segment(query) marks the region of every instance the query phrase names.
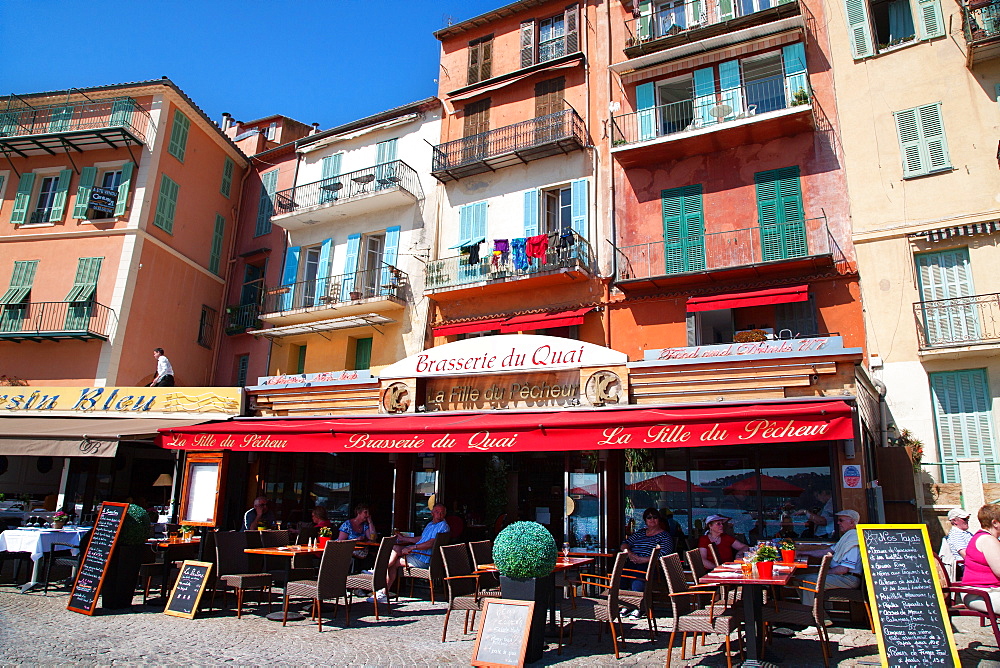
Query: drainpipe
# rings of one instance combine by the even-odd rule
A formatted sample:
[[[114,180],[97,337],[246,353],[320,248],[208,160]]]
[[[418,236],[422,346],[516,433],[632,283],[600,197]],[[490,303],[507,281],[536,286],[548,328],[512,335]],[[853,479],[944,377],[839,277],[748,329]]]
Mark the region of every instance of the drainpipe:
[[[608,199],[608,214],[610,219],[611,237],[611,252],[612,258],[610,280],[614,280],[617,275],[617,231],[615,189],[615,163],[611,155],[610,148],[613,138],[613,122],[611,116],[610,105],[612,98],[612,94],[615,89],[614,84],[614,73],[607,67],[607,89],[608,111],[609,115],[607,128],[608,130],[606,140],[608,147],[609,164]],[[607,41],[609,52],[612,44],[613,34],[611,23],[610,3],[604,3],[607,20]],[[610,295],[610,282],[607,287],[608,295]]]

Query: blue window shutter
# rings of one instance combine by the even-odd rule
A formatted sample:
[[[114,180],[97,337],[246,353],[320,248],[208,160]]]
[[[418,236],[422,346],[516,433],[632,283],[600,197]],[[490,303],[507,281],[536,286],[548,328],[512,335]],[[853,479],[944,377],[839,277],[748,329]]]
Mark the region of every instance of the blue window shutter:
[[[278,310],[289,310],[293,301],[293,289],[298,273],[298,268],[300,252],[300,247],[289,247],[286,251],[285,261],[282,273],[282,286],[286,286],[290,288],[288,292],[284,293],[281,297],[281,305]]]
[[[725,119],[730,119],[743,112],[743,107],[740,70],[740,65],[738,60],[733,60],[720,63],[719,68],[719,72],[721,95],[722,103],[727,105],[733,110]]]
[[[61,221],[64,215],[73,170],[69,169],[65,170],[61,170],[58,179],[52,207],[49,218],[49,222],[56,222]]]
[[[375,188],[377,190],[383,189],[394,186],[396,184],[388,178],[394,176],[394,165],[386,164],[396,160],[396,152],[397,140],[394,138],[377,144],[377,151],[375,175],[376,179]]]
[[[127,162],[122,165],[122,174],[120,183],[118,187],[118,196],[114,213],[115,216],[123,216],[127,207],[128,197],[130,193],[132,180],[135,164],[131,162]]]
[[[315,290],[316,297],[322,297],[328,294],[330,281],[332,252],[333,247],[332,240],[328,238],[322,242],[318,262],[318,267]]]
[[[487,217],[488,203],[485,201],[473,204],[474,210],[474,223],[473,236],[477,238],[481,237],[485,238],[487,230]]]
[[[916,108],[911,108],[894,113],[901,153],[904,178],[924,174],[927,170],[921,147],[921,139]]]
[[[655,90],[654,83],[650,82],[636,86],[636,102],[639,136],[639,140],[646,140],[654,138],[657,134],[656,127]]]
[[[694,71],[694,117],[700,121],[703,126],[714,123],[716,119],[708,113],[715,104],[715,90],[714,68],[709,67]]]
[[[986,369],[968,369],[967,370],[931,373],[930,381],[935,422],[941,458],[945,462],[954,462],[962,458],[972,458],[993,462],[997,461],[997,451],[993,423],[991,400]],[[983,471],[984,482],[995,483],[1000,481],[997,466],[984,466]],[[960,482],[955,475],[955,467],[945,467],[945,482]]]
[[[534,236],[538,234],[539,200],[539,192],[536,188],[524,192],[524,237]],[[464,240],[468,236],[462,236]]]
[[[921,302],[933,302],[937,300],[962,300],[950,303],[947,308],[922,307],[924,334],[927,344],[932,346],[979,340],[981,336],[976,304],[960,298],[973,296],[975,292],[971,274],[969,252],[967,246],[938,252],[916,254],[915,259]]]
[[[868,17],[867,0],[844,0],[847,22],[854,59],[860,59],[874,55],[873,41]]]
[[[920,39],[925,40],[943,36],[945,32],[944,20],[940,0],[919,0],[919,21]],[[996,12],[995,5],[994,7],[986,11]]]
[[[927,162],[928,171],[934,171],[951,168],[951,164],[941,116],[941,103],[919,106],[917,112],[922,137],[923,149]]]
[[[392,161],[396,159],[397,139],[395,138],[389,140],[377,143],[377,151],[376,164],[380,164]]]
[[[794,101],[796,93],[801,90],[809,94],[804,44],[798,42],[783,47],[782,54],[787,100],[788,106]]]
[[[263,175],[261,178],[262,185],[259,197],[257,217],[254,236],[261,236],[270,233],[271,229],[271,224],[270,219],[273,214],[274,204],[274,195],[276,191],[277,184],[278,170],[276,169]]]
[[[24,224],[26,219],[35,178],[34,172],[26,172],[21,175],[12,211],[11,224]]]
[[[473,228],[473,214],[472,205],[462,205],[459,210],[459,236],[458,245],[462,245],[472,238]]]
[[[585,179],[574,180],[571,184],[571,212],[572,228],[577,234],[586,239],[588,235],[588,181]]]
[[[359,253],[361,237],[360,233],[354,233],[347,237],[347,244],[344,273],[343,286],[342,290],[344,295],[349,296],[349,293],[355,291],[355,278],[358,266]]]
[[[91,191],[95,181],[97,169],[91,166],[82,168],[73,213],[73,219],[86,219]]]
[[[393,274],[390,270],[390,267],[396,267],[401,228],[400,226],[394,226],[386,229],[383,255],[383,266],[380,279],[380,294],[384,295],[389,294],[394,288]]]

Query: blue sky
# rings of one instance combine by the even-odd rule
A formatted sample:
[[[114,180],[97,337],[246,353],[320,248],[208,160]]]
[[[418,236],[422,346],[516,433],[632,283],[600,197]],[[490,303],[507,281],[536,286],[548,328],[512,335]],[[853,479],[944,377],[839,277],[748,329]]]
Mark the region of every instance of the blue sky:
[[[511,0],[289,0],[218,2],[199,0],[132,0],[114,3],[79,0],[0,0],[0,95],[45,91],[169,77],[191,96],[217,123],[225,111],[244,122],[276,113],[327,128],[435,94],[440,44],[431,34],[446,25],[449,16],[455,23],[507,4]]]

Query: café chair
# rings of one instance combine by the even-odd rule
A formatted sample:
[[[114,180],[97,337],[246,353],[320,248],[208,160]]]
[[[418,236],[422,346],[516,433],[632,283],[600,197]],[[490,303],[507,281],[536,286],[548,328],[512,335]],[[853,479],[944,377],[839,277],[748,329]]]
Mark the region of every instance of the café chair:
[[[737,611],[716,600],[714,585],[688,585],[680,558],[677,554],[669,554],[660,558],[661,567],[666,579],[671,606],[672,620],[671,634],[668,643],[666,666],[670,665],[676,634],[681,633],[681,659],[686,661],[686,643],[688,633],[692,634],[692,655],[697,651],[697,636],[707,634],[717,634],[725,636],[725,646],[727,667],[732,668],[732,654],[730,637],[734,631],[739,629],[741,618]],[[706,595],[711,597],[707,606],[702,604]]]
[[[819,571],[816,575],[815,582],[806,582],[814,586],[810,587],[795,585],[794,589],[813,592],[815,596],[811,605],[793,601],[776,601],[775,608],[765,607],[762,611],[765,629],[764,635],[767,639],[769,627],[776,624],[785,625],[791,624],[796,625],[815,626],[818,630],[817,636],[820,641],[825,666],[829,666],[829,661],[831,654],[829,637],[826,626],[827,615],[825,609],[825,605],[827,594],[825,590],[825,582],[832,558],[832,554],[827,554],[822,559]]]
[[[371,592],[374,603],[374,610],[376,621],[379,621],[378,592],[385,589],[387,584],[387,568],[396,540],[394,536],[382,537],[375,561],[374,566],[371,573],[359,573],[349,575],[347,581],[347,589],[351,591],[360,590]],[[388,614],[389,608],[388,592],[385,604]]]
[[[874,627],[867,589],[862,583],[862,587],[858,589],[828,589],[826,592],[826,601],[849,602],[859,602],[864,604],[871,631],[874,633]]]
[[[474,567],[479,571],[486,564],[493,564],[493,558],[492,553],[493,545],[492,540],[482,540],[468,543]],[[480,573],[480,587],[484,589],[493,589],[500,587],[499,573],[495,571],[486,571]]]
[[[644,591],[633,591],[629,589],[620,589],[619,598],[622,604],[645,612],[649,628],[651,640],[655,640],[656,630],[656,622],[653,612],[653,597],[657,595],[667,595],[669,591],[664,580],[661,576],[662,572],[659,561],[660,551],[660,546],[656,545],[653,549],[645,571],[629,568],[623,569],[623,573],[637,575],[641,574],[645,578]]]
[[[319,632],[322,632],[322,603],[331,599],[335,602],[334,619],[337,614],[337,607],[341,598],[345,599],[345,627],[350,625],[350,609],[352,598],[351,590],[347,585],[355,541],[328,541],[322,555],[317,579],[293,581],[287,583],[284,590],[283,627],[287,624],[288,607],[290,597],[309,598],[313,601],[312,615],[317,621]]]
[[[1000,647],[1000,625],[998,625],[998,617],[1000,611],[994,609],[988,592],[979,588],[953,583],[942,560],[938,556],[937,561],[938,573],[947,610],[949,616],[969,616],[979,618],[981,627],[989,621],[998,647]],[[983,600],[983,610],[969,608],[963,601],[963,594],[973,594],[981,596]]]
[[[472,614],[472,625],[475,626],[475,613],[482,611],[485,599],[501,597],[499,589],[484,591],[480,588],[480,574],[476,573],[465,544],[440,546],[441,555],[445,574],[444,580],[448,597],[448,608],[445,615],[441,641],[445,642],[451,610],[465,610],[463,633],[468,634],[470,614]]]
[[[65,566],[71,568],[71,577],[75,577],[90,541],[93,528],[81,536],[79,547],[63,543],[53,543],[49,551],[44,554],[45,564],[43,592],[46,596],[51,579],[51,570],[54,565],[58,567]],[[71,554],[74,548],[78,551],[76,555]]]
[[[215,532],[217,576],[216,586],[213,590],[212,603],[216,592],[221,587],[223,594],[223,604],[225,606],[226,590],[230,588],[236,590],[237,602],[237,617],[241,619],[242,613],[244,593],[249,590],[266,590],[268,598],[268,612],[271,608],[271,587],[273,580],[271,573],[265,572],[261,569],[252,569],[249,557],[244,551],[248,546],[247,532],[235,531],[231,532]]]
[[[310,526],[299,530],[296,540],[296,544],[301,545],[307,545],[313,539],[319,537],[319,527]]]
[[[410,597],[413,596],[414,581],[418,579],[427,580],[429,586],[431,604],[435,603],[435,582],[440,582],[444,575],[444,570],[439,548],[449,543],[451,535],[447,532],[438,533],[431,548],[430,561],[427,568],[406,566],[400,568],[399,573],[400,577],[397,577],[397,600],[399,584],[401,577],[410,578]]]
[[[575,587],[570,590],[570,598],[561,605],[561,619],[559,625],[559,641],[557,653],[561,654],[563,642],[563,631],[565,620],[569,617],[570,631],[569,643],[571,641],[576,620],[593,620],[601,623],[598,627],[598,640],[601,641],[604,621],[610,626],[616,660],[620,658],[618,640],[620,634],[623,648],[625,643],[624,630],[621,620],[619,594],[622,573],[626,557],[625,552],[620,552],[616,557],[610,577],[606,584],[594,581],[589,574],[581,574],[581,578],[587,578],[588,581],[581,581],[576,584],[600,588],[604,590],[604,595],[595,597],[577,596]],[[617,629],[614,622],[618,622]]]

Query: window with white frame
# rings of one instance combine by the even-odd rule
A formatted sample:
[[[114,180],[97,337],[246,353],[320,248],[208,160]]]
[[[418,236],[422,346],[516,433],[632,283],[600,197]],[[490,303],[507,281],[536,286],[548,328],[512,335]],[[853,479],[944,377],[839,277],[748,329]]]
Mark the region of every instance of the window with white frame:
[[[539,21],[538,27],[539,31],[538,48],[538,62],[544,62],[565,55],[566,51],[565,44],[565,20],[562,14]]]
[[[929,40],[946,35],[941,0],[847,0],[843,0],[851,48],[855,59],[866,58],[918,39]]]
[[[34,206],[29,217],[28,224],[37,224],[49,222],[55,202],[56,194],[58,187],[59,177],[56,175],[52,176],[44,176],[40,179]]]
[[[544,229],[540,231],[549,234],[554,233],[558,234],[565,230],[572,228],[572,191],[570,186],[549,189],[543,191],[543,199]]]

